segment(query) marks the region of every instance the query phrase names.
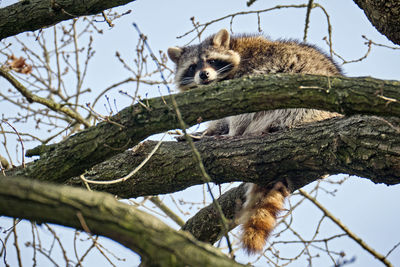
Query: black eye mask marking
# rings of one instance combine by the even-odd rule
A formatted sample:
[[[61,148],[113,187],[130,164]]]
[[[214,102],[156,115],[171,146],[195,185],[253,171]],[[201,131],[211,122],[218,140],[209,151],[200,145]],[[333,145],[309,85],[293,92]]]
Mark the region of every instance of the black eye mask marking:
[[[194,77],[197,67],[196,63],[189,66],[189,67],[184,74],[183,77]]]
[[[180,79],[179,83],[181,86],[185,86],[194,82],[194,76],[196,72],[197,68],[197,64],[191,64],[183,74]]]
[[[233,67],[232,63],[227,61],[216,59],[210,59],[206,61],[208,62],[207,63],[213,67],[214,69],[220,73],[224,73],[230,71]]]

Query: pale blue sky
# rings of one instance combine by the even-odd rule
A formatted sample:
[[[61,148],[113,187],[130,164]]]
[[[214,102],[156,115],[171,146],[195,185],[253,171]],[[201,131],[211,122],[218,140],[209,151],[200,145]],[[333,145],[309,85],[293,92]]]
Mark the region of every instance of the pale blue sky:
[[[130,8],[133,12],[117,21],[115,27],[110,29],[104,24],[99,26],[105,29],[104,34],[94,38],[96,55],[92,62],[84,87],[89,87],[98,92],[113,83],[125,79],[128,74],[117,61],[114,55],[117,50],[126,58],[133,59],[138,36],[131,23],[135,21],[147,36],[153,51],[166,50],[169,46],[184,45],[194,36],[182,39],[175,38],[192,28],[189,18],[195,16],[201,23],[243,10],[254,10],[272,7],[278,4],[302,4],[308,1],[258,1],[250,8],[246,8],[245,1],[207,0],[202,1],[174,0],[169,1],[139,0],[115,10],[123,12]],[[318,199],[323,204],[347,226],[380,253],[385,254],[400,240],[400,233],[397,229],[400,222],[400,216],[395,207],[400,201],[400,186],[375,185],[367,179],[352,178],[339,187],[335,197],[321,192]],[[333,49],[348,60],[360,58],[368,49],[360,35],[365,35],[375,42],[394,46],[387,38],[376,31],[359,8],[350,0],[338,0],[334,1],[316,1],[325,7],[329,14],[333,29]],[[368,58],[359,63],[343,65],[344,73],[349,76],[370,76],[383,79],[400,80],[400,51],[374,46]],[[261,14],[261,26],[265,34],[273,39],[286,38],[303,39],[305,9],[284,9]],[[311,19],[308,42],[316,45],[328,53],[328,48],[322,38],[328,35],[326,19],[320,9],[314,9],[311,14]],[[314,232],[316,222],[321,213],[310,204],[305,204],[295,215],[294,227],[308,238]],[[342,238],[332,244],[336,250],[344,249],[348,254],[347,260],[356,255],[356,262],[350,266],[366,267],[382,265],[366,253],[361,253],[361,248],[353,241]],[[257,32],[257,15],[235,17],[232,28],[235,33],[250,32]],[[202,200],[201,187],[194,187],[178,194],[177,198],[198,202]],[[136,266],[138,261],[128,250],[117,246],[112,249],[114,253],[122,253],[128,260],[118,266]],[[211,34],[222,28],[229,28],[230,19],[226,19],[211,26],[207,29],[204,36]],[[127,100],[117,92],[120,88],[107,94],[112,99],[116,99],[120,109],[127,105]],[[144,86],[141,91],[141,95],[158,96],[160,91],[156,87]],[[322,226],[325,233],[339,233],[338,227],[328,222]],[[95,263],[99,256],[92,256],[84,266],[109,266],[105,260],[102,264]],[[399,249],[392,253],[389,259],[395,266],[400,264],[400,253]],[[332,266],[326,257],[314,262],[315,266]],[[11,248],[7,258],[10,265],[15,267],[16,261],[12,256],[14,252]],[[71,245],[72,238],[69,230],[61,233],[63,238],[70,239]],[[0,79],[1,91],[10,87],[7,83]],[[27,263],[31,258],[31,250],[24,250]],[[288,266],[306,266],[308,262],[302,261]],[[10,112],[3,105],[0,109],[0,114]],[[9,224],[9,220],[0,219],[0,226],[7,228],[2,222]],[[29,227],[25,237],[21,236],[21,244],[23,239],[29,240]],[[120,89],[132,90],[133,84]],[[0,8],[11,2],[3,0]],[[246,258],[240,257],[241,262],[246,262]],[[165,196],[166,202],[170,203],[169,197]],[[50,30],[44,30],[46,34],[50,34]],[[6,40],[12,42],[12,37]],[[280,250],[285,251],[285,245]],[[106,112],[100,108],[99,112]]]

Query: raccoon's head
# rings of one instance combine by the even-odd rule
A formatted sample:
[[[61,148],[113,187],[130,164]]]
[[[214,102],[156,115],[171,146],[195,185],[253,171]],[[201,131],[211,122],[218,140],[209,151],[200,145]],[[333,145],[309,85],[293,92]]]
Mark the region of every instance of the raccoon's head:
[[[223,29],[216,34],[208,38],[198,45],[187,46],[182,48],[176,47],[172,47],[168,49],[168,56],[176,65],[175,81],[180,90],[183,91],[202,85],[208,84],[215,81],[220,81],[224,79],[231,78],[238,68],[240,61],[240,57],[238,53],[230,49],[230,35],[228,31]]]

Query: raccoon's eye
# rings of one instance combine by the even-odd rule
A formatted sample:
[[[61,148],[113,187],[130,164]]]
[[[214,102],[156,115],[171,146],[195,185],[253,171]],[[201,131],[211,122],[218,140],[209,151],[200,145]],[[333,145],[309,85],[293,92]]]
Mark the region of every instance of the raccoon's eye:
[[[232,66],[231,63],[223,60],[213,59],[209,59],[211,60],[207,60],[207,63],[213,67],[213,68],[217,70],[221,70],[223,72],[229,71],[231,69],[230,67]]]

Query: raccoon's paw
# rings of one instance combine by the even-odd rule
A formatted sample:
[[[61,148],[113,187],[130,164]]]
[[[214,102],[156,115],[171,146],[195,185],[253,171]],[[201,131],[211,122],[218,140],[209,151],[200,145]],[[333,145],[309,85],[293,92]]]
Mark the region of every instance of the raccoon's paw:
[[[277,132],[282,131],[285,129],[285,128],[277,126],[271,126],[267,128],[262,131],[261,135],[266,135]]]
[[[194,141],[198,141],[204,138],[204,132],[197,132],[193,133],[189,134],[189,135],[192,139]],[[187,139],[185,135],[183,134],[181,135],[173,137],[179,142],[188,141],[185,139]]]

